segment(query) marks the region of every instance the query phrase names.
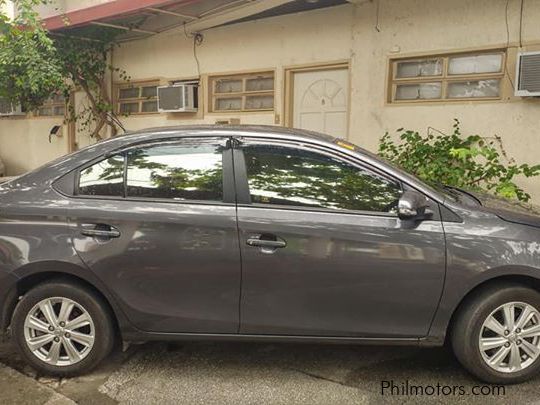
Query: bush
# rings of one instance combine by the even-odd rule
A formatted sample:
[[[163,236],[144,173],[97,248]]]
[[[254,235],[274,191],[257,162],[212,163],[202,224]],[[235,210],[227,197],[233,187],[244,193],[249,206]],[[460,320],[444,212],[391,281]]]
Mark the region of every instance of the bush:
[[[429,183],[435,183],[478,191],[487,191],[500,196],[526,201],[530,200],[530,195],[517,185],[513,180],[518,176],[532,177],[540,175],[540,165],[517,164],[515,160],[507,157],[500,137],[487,138],[477,135],[462,136],[459,121],[455,118],[452,135],[448,135],[430,128],[426,136],[422,136],[416,131],[406,130],[402,128],[397,130],[400,141],[396,142],[387,133],[381,138],[379,148],[379,155]]]

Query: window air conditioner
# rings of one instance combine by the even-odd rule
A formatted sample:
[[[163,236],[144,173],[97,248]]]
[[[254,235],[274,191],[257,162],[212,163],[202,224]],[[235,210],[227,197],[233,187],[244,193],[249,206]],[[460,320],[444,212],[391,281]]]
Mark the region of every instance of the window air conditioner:
[[[515,95],[525,97],[540,97],[540,52],[523,52],[518,54],[517,63],[516,84]]]
[[[158,112],[196,112],[198,108],[198,85],[192,84],[174,84],[167,86],[157,86],[158,96]]]

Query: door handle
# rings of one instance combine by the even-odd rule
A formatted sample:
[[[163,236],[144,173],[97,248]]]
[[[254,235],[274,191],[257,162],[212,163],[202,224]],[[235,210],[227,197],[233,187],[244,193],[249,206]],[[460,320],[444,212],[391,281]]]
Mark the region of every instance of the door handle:
[[[283,248],[287,246],[287,242],[283,240],[274,235],[264,234],[266,235],[259,235],[253,236],[247,239],[246,244],[253,247],[260,247],[261,252],[268,254],[274,253],[278,248]]]
[[[117,238],[121,235],[119,230],[114,227],[107,225],[97,224],[94,228],[90,229],[85,229],[81,230],[81,234],[87,236],[105,238]]]
[[[286,247],[286,242],[277,240],[276,241],[270,240],[263,240],[255,238],[250,238],[246,241],[249,246],[260,247],[264,247],[281,248]]]

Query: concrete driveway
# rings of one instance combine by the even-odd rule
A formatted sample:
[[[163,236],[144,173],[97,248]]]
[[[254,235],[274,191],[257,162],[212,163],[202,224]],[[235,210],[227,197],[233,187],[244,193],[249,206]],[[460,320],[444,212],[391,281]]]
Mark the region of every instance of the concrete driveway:
[[[476,387],[478,383],[464,372],[447,350],[391,347],[373,347],[301,344],[220,343],[181,343],[179,344],[151,343],[131,347],[125,354],[117,351],[100,368],[85,376],[62,380],[40,377],[22,363],[11,344],[0,345],[0,362],[4,364],[0,369],[0,403],[23,404],[98,404],[103,405],[117,403],[138,404],[337,404],[396,403],[495,403],[540,403],[540,379],[521,385],[506,387],[503,392],[496,387]],[[385,395],[381,394],[382,383],[387,387],[394,386],[394,395],[389,395],[390,388],[385,388]],[[416,395],[410,393],[413,386],[422,388],[423,396],[416,387]],[[475,388],[487,395],[472,395]]]

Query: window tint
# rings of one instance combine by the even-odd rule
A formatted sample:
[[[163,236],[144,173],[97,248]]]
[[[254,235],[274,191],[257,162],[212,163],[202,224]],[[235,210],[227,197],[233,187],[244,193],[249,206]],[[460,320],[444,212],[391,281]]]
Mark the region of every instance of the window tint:
[[[165,198],[179,200],[195,200],[222,201],[223,194],[222,167],[222,147],[217,145],[203,144],[201,145],[164,145],[132,150],[128,154],[127,185],[127,197]]]
[[[122,197],[124,192],[123,180],[124,168],[124,157],[121,155],[117,155],[101,161],[85,169],[80,172],[78,194],[83,195],[114,196],[118,196]]]
[[[341,210],[351,210],[385,212],[394,212],[401,194],[401,188],[398,184],[374,173],[354,166],[340,160],[320,154],[304,150],[278,146],[259,145],[244,147],[248,180],[252,202],[257,203],[327,208]]]

